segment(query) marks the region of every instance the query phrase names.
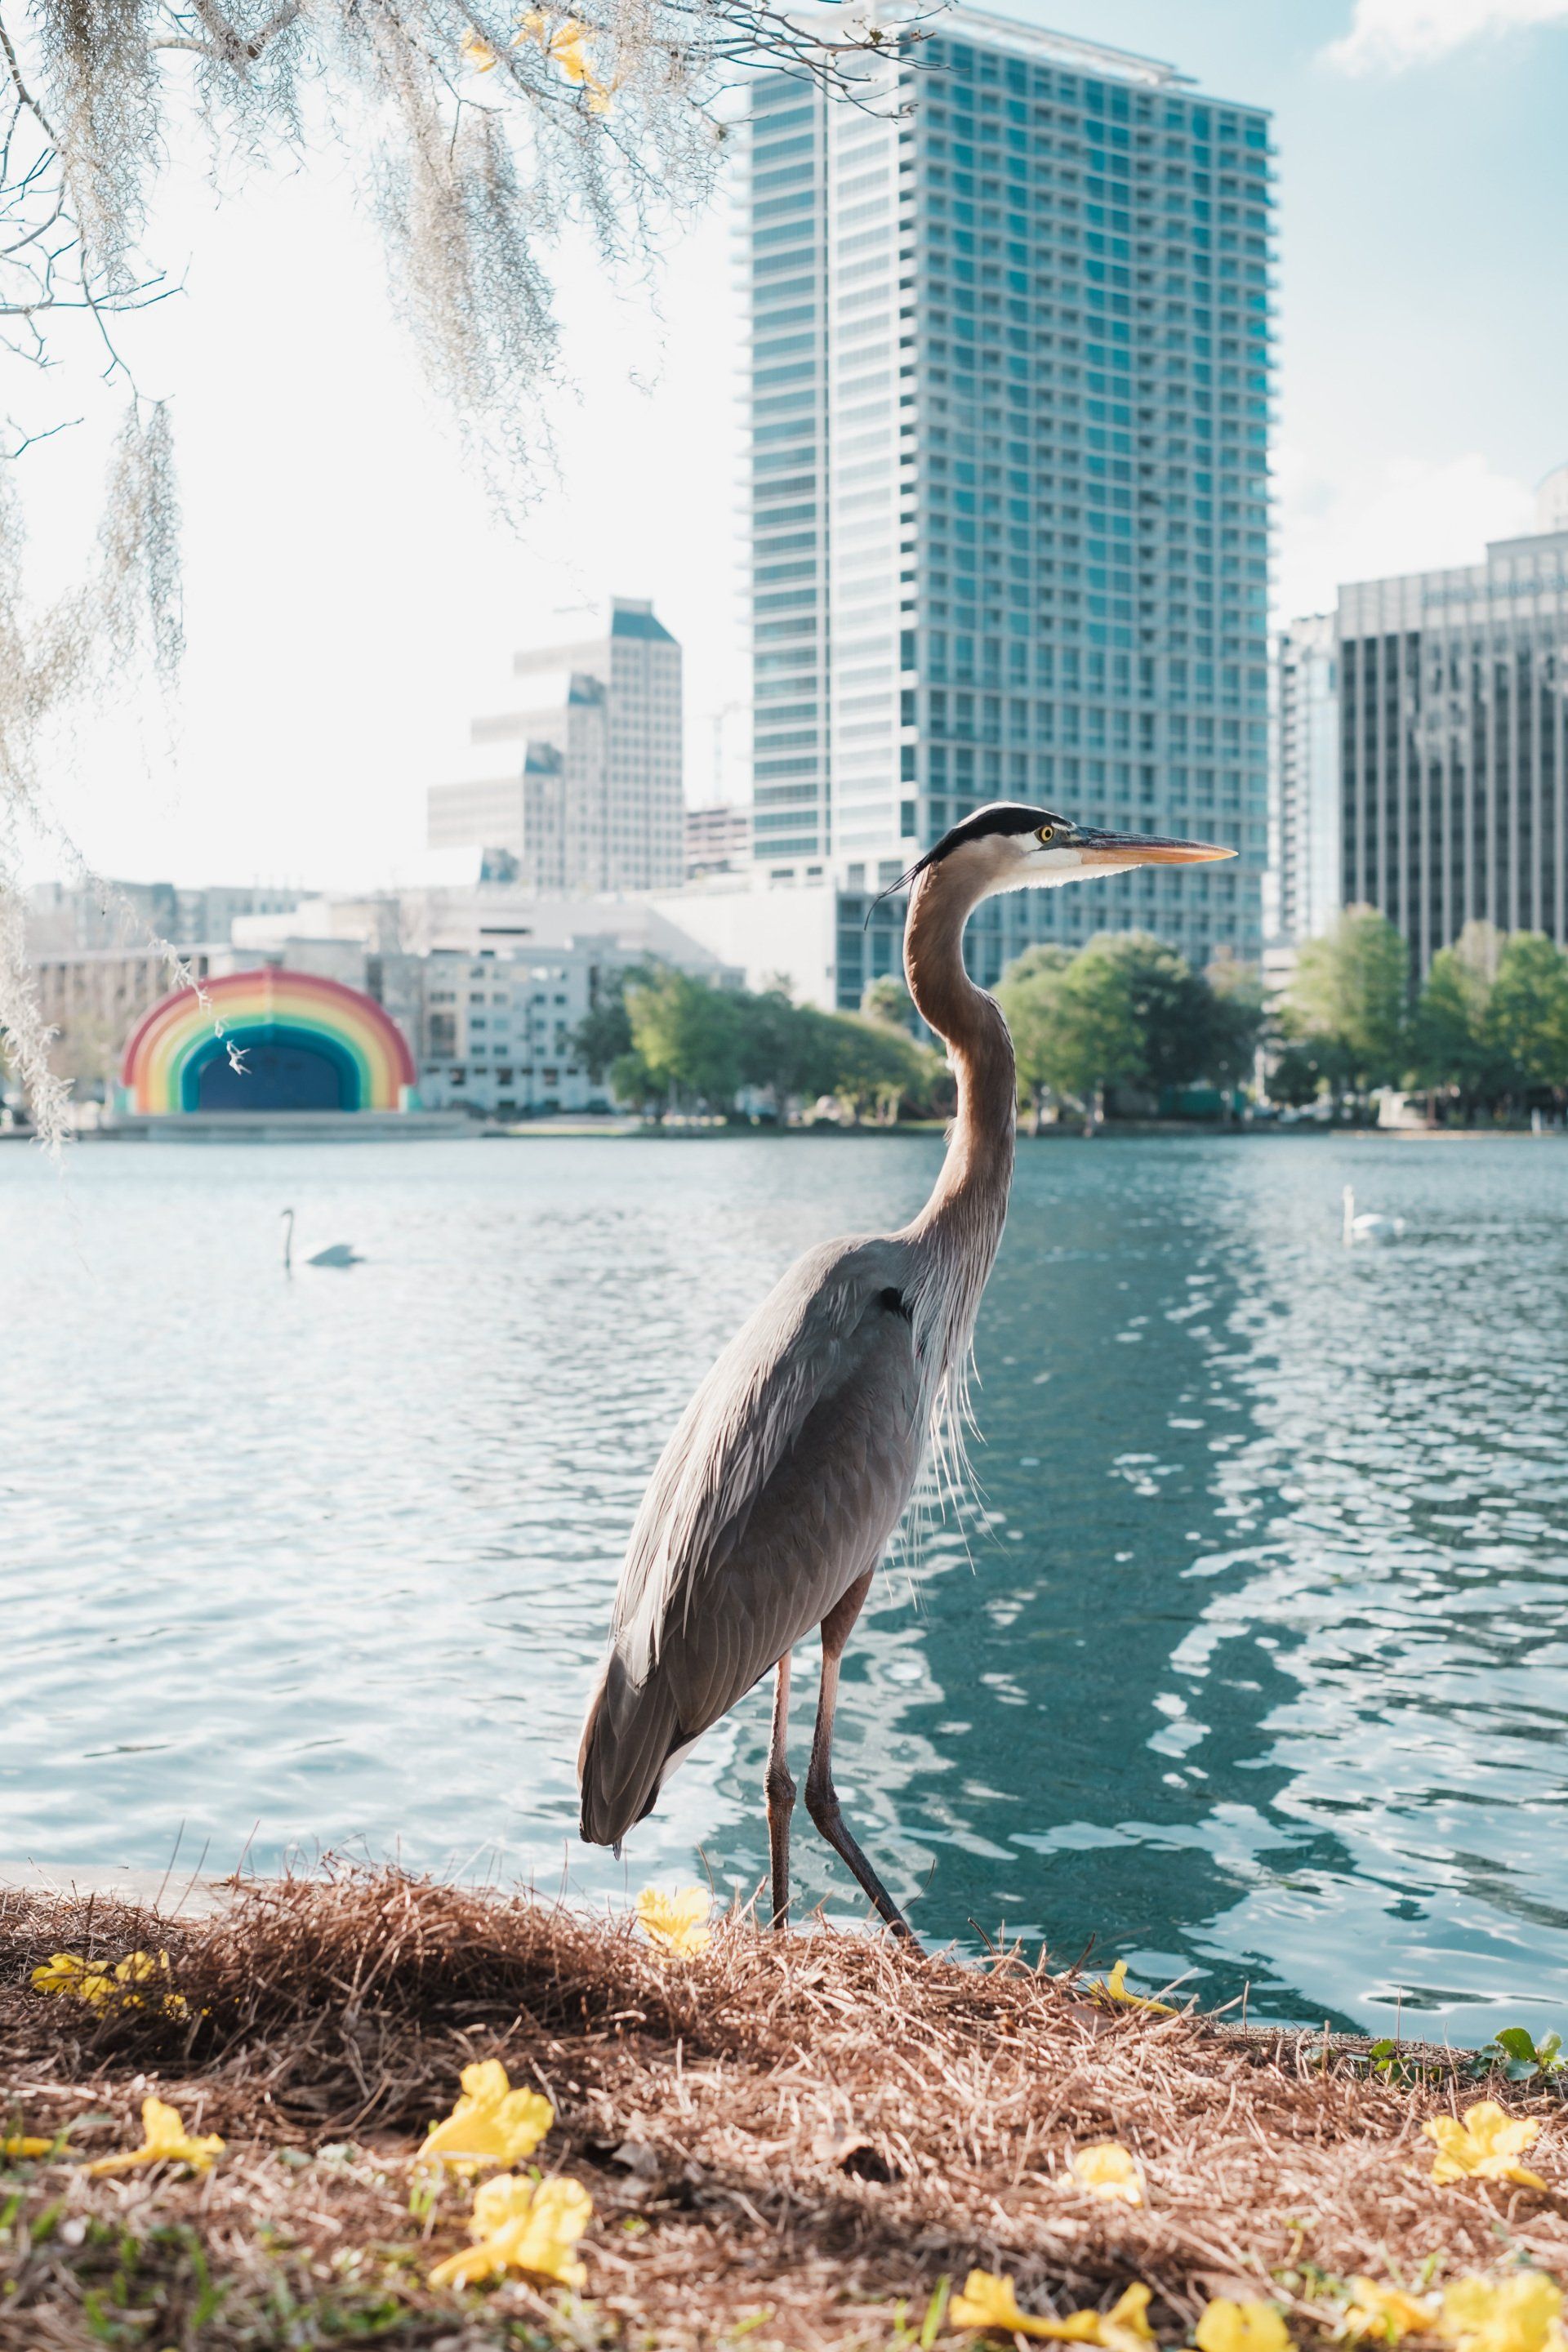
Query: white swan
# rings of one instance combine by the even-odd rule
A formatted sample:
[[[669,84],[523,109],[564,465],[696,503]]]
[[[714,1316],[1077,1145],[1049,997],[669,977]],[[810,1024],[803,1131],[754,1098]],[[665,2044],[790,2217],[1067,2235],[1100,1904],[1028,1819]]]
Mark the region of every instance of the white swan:
[[[1347,1246],[1361,1243],[1381,1244],[1400,1238],[1405,1231],[1405,1221],[1400,1216],[1390,1217],[1378,1213],[1355,1213],[1353,1187],[1347,1183],[1342,1190],[1343,1223],[1342,1237]]]
[[[367,1262],[349,1243],[338,1243],[312,1255],[305,1263],[312,1266],[342,1268]],[[292,1242],[295,1213],[291,1208],[286,1208],[281,1213],[285,1225],[283,1260],[285,1272],[290,1272],[292,1265]]]

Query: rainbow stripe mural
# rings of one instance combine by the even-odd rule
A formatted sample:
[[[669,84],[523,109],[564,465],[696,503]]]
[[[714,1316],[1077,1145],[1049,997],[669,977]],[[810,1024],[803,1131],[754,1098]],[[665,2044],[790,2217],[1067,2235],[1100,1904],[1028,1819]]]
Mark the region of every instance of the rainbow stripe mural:
[[[401,1110],[416,1075],[408,1045],[395,1022],[374,1000],[338,982],[299,971],[268,968],[209,978],[205,982],[205,1005],[190,988],[173,992],[153,1008],[137,1026],[125,1049],[121,1073],[124,1108],[140,1113],[175,1114],[204,1110],[323,1108],[357,1111]]]

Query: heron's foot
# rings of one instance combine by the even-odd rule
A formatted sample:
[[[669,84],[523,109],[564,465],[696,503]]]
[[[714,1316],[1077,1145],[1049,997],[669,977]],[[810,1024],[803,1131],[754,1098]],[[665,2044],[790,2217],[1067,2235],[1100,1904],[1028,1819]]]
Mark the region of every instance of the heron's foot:
[[[816,1783],[808,1777],[805,1801],[809,1815],[821,1834],[844,1861],[893,1936],[923,1957],[923,1947],[844,1821],[837,1793],[830,1780]]]

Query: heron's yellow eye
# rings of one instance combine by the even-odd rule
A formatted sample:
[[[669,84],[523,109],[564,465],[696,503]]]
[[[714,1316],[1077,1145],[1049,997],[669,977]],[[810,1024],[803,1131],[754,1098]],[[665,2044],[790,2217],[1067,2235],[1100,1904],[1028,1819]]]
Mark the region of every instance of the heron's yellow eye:
[[[1049,845],[1053,838],[1056,829],[1052,824],[1047,824],[1037,829],[1037,837],[1042,846]]]

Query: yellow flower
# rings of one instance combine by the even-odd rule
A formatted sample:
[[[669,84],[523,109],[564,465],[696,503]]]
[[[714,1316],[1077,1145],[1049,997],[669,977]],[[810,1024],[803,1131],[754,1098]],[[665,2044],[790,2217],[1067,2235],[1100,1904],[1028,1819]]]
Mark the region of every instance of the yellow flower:
[[[133,1952],[116,1964],[111,1974],[92,1962],[68,1953],[56,1953],[47,1963],[32,1971],[31,1982],[36,1990],[61,1995],[71,1994],[100,2008],[111,2002],[125,2009],[143,2007],[142,1997],[131,1988],[159,1977],[168,1978],[169,1967],[167,1950],[160,1950],[156,1959],[145,1952]],[[161,2004],[164,2015],[182,2019],[189,2013],[184,1997],[173,1990],[164,1992]]]
[[[1094,1982],[1090,1987],[1090,1990],[1101,1992],[1113,2002],[1162,2015],[1172,2015],[1177,2013],[1170,2005],[1133,1994],[1126,1990],[1125,1981],[1127,1962],[1122,1958],[1116,1963],[1106,1979]]]
[[[636,1900],[636,1914],[650,1942],[674,1958],[688,1959],[704,1951],[712,1938],[706,1924],[710,1912],[710,1897],[707,1890],[691,1886],[669,1895],[650,1887],[640,1892]]]
[[[1151,2290],[1136,2282],[1125,2291],[1109,2314],[1081,2309],[1058,2321],[1023,2313],[1017,2305],[1013,2279],[976,2269],[970,2272],[963,2291],[949,2305],[948,2319],[955,2327],[1021,2334],[1041,2340],[1090,2344],[1106,2347],[1106,2352],[1139,2352],[1154,2341],[1146,2316]]]
[[[529,2158],[554,2123],[554,2110],[549,2100],[534,2091],[511,2088],[503,2064],[495,2059],[466,2066],[461,2074],[462,2093],[448,2117],[433,2127],[419,2152],[420,2158],[436,2158],[450,2165],[489,2164],[503,2169]]]
[[[1417,2297],[1359,2276],[1352,2281],[1353,2298],[1343,2314],[1346,2331],[1354,2338],[1370,2336],[1387,2344],[1397,2345],[1407,2333],[1430,2332],[1438,2310],[1435,2299]]]
[[[1121,2201],[1136,2207],[1143,2202],[1141,2179],[1134,2158],[1120,2143],[1110,2141],[1087,2146],[1071,2159],[1070,2170],[1076,2184],[1102,2201]]]
[[[1461,2121],[1445,2115],[1424,2124],[1422,2131],[1436,2144],[1439,2153],[1430,2176],[1433,2182],[1442,2186],[1468,2178],[1500,2179],[1539,2189],[1546,2188],[1541,2177],[1513,2162],[1538,2137],[1541,2125],[1533,2120],[1509,2117],[1494,2102],[1483,2102],[1467,2109]]]
[[[33,2158],[47,2155],[54,2145],[51,2139],[23,2135],[11,2135],[0,2139],[0,2156],[12,2158]]]
[[[164,2161],[183,2161],[199,2174],[210,2170],[215,2157],[224,2151],[226,2142],[216,2134],[195,2138],[187,2135],[177,2109],[152,2096],[142,2103],[143,2144],[136,2149],[98,2159],[84,2168],[90,2176],[105,2175],[141,2165]]]
[[[491,71],[499,62],[497,55],[489,43],[471,26],[465,35],[460,45],[460,54],[471,71],[481,73]]]
[[[116,1990],[114,1979],[86,1959],[68,1953],[55,1953],[48,1962],[32,1970],[31,1982],[35,1990],[60,1995],[72,1994],[100,2006]]]
[[[1198,2321],[1194,2338],[1202,2352],[1291,2352],[1291,2340],[1275,2305],[1261,2301],[1235,2302],[1222,2297],[1209,2301]]]
[[[593,2204],[586,2191],[574,2180],[560,2178],[539,2183],[503,2174],[485,2183],[476,2194],[470,2229],[475,2245],[439,2263],[429,2274],[432,2286],[463,2285],[514,2269],[574,2288],[585,2284],[586,2269],[572,2252],[593,2219]]]
[[[115,1965],[114,1975],[117,1985],[127,1989],[121,1993],[121,2006],[142,2007],[142,1997],[128,1990],[131,1986],[160,1978],[168,1979],[169,1964],[167,1950],[161,1949],[155,1960],[145,1952],[134,1952]],[[162,1998],[161,2007],[164,2015],[183,2019],[188,2014],[188,2006],[183,1996],[168,1990]]]
[[[567,17],[552,30],[549,16],[539,9],[527,9],[519,19],[520,29],[512,43],[515,47],[529,40],[535,41],[547,57],[559,64],[567,79],[585,91],[589,112],[602,114],[609,110],[613,90],[594,71],[583,48],[587,30],[579,21]]]
[[[1475,2275],[1459,2280],[1445,2293],[1436,2331],[1458,2352],[1556,2352],[1567,2341],[1562,2325],[1563,2294],[1555,2282],[1542,2271],[1521,2271],[1496,2283]]]
[[[1152,2295],[1149,2288],[1139,2282],[1128,2286],[1110,2313],[1100,2317],[1098,2342],[1109,2352],[1141,2352],[1155,2340],[1147,2320],[1147,2307]]]

